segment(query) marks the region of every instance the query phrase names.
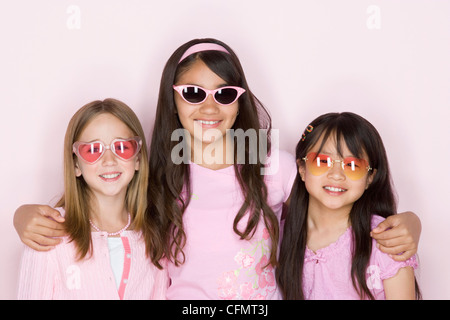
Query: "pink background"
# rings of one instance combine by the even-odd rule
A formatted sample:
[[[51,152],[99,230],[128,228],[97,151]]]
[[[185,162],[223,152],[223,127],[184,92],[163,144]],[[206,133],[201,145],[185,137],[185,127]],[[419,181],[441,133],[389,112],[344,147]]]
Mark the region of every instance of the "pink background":
[[[280,128],[280,147],[291,152],[309,121],[322,113],[334,111],[353,111],[365,117],[377,127],[385,142],[399,198],[399,211],[412,210],[421,218],[423,228],[419,250],[420,267],[418,277],[425,299],[450,299],[449,209],[443,204],[448,197],[450,146],[449,140],[450,92],[450,0],[383,1],[379,0],[265,1],[258,0],[176,1],[117,0],[77,1],[50,0],[32,1],[2,1],[0,13],[0,91],[2,152],[0,158],[2,177],[0,184],[0,299],[13,299],[15,295],[21,243],[12,225],[14,210],[23,203],[54,203],[62,189],[62,155],[63,139],[67,123],[77,109],[91,100],[113,97],[124,101],[134,109],[149,135],[152,128],[161,72],[168,57],[182,43],[196,37],[215,37],[228,43],[240,57],[252,90],[265,104],[272,114],[274,128]]]

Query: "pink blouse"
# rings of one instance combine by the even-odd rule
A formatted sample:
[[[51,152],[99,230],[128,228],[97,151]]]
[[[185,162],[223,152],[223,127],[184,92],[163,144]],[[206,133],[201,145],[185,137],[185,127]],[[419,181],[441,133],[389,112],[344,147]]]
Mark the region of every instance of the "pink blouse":
[[[351,262],[352,230],[350,226],[346,231],[336,242],[314,252],[306,247],[304,266],[303,279],[304,283],[303,288],[305,298],[311,300],[316,299],[320,300],[331,299],[360,299],[352,284],[351,275]],[[383,285],[383,280],[390,278],[396,275],[399,269],[408,266],[412,267],[416,269],[418,264],[415,256],[403,262],[398,262],[392,259],[386,254],[380,251],[376,246],[376,241],[373,239],[372,252],[366,274],[367,285],[376,299],[385,299],[385,295]],[[374,215],[372,219],[372,228],[376,227],[384,218]]]

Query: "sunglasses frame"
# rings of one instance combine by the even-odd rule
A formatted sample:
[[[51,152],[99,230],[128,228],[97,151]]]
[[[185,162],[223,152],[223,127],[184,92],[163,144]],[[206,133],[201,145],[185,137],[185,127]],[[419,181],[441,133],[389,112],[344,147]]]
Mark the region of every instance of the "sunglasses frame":
[[[115,139],[108,145],[99,140],[98,140],[91,142],[86,142],[78,141],[74,142],[73,147],[73,153],[77,155],[78,158],[89,164],[94,164],[102,158],[106,152],[106,150],[111,150],[112,153],[118,158],[123,161],[129,161],[136,157],[138,154],[142,146],[142,140],[140,137],[136,136],[128,139],[120,139],[122,138]],[[98,143],[102,145],[103,147],[103,151],[101,154],[95,161],[91,162],[83,158],[79,152],[79,148],[81,145],[88,144],[95,144],[93,143]],[[118,155],[115,150],[114,144],[119,141],[131,141],[129,140],[133,140],[137,142],[137,148],[134,155],[127,159],[125,159]]]
[[[197,105],[205,102],[209,95],[213,95],[212,96],[214,100],[217,104],[225,106],[233,104],[242,94],[246,92],[246,90],[240,87],[234,86],[226,86],[219,88],[211,90],[198,86],[194,85],[173,85],[173,89],[177,91],[182,98],[182,99],[188,103],[193,105]],[[206,94],[205,98],[202,101],[195,103],[189,101],[183,96],[183,92],[182,91],[186,88],[188,88],[191,87],[197,88],[203,90]],[[216,100],[215,94],[219,91],[225,89],[235,89],[237,92],[236,98],[231,102],[227,104],[220,103],[220,102]]]
[[[335,163],[338,162],[341,164],[341,167],[346,177],[350,179],[355,181],[360,179],[364,177],[369,171],[374,170],[370,166],[367,160],[361,158],[351,157],[346,157],[349,158],[354,158],[363,161],[367,165],[365,168],[367,171],[360,177],[356,179],[351,178],[347,173],[349,173],[345,169],[345,158],[342,160],[334,160],[329,156],[327,156],[327,170],[322,173],[323,174],[316,175],[312,173],[307,161],[309,160],[308,156],[315,154],[315,158],[316,158],[321,154],[313,152],[309,152],[302,160],[305,161],[306,166],[311,173],[312,174],[316,176],[319,176],[326,173],[332,168],[333,168]]]

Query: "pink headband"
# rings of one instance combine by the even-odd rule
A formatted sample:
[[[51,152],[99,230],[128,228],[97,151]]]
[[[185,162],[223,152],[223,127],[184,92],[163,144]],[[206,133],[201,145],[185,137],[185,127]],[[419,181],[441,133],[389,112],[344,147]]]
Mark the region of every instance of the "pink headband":
[[[192,46],[188,49],[185,52],[179,61],[179,63],[185,59],[187,57],[192,54],[203,51],[210,51],[208,50],[219,51],[224,52],[230,54],[224,47],[218,44],[212,43],[200,43]]]

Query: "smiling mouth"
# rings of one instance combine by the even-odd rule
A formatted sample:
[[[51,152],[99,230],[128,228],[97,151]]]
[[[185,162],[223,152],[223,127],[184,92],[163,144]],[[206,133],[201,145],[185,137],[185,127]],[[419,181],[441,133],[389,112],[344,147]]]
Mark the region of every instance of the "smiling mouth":
[[[100,177],[101,178],[106,181],[114,181],[118,179],[121,174],[122,173],[113,173],[109,174],[105,174],[99,175]]]
[[[199,120],[194,120],[200,123],[201,124],[209,125],[213,125],[218,123],[221,121],[219,120],[215,121]]]
[[[326,190],[333,192],[344,192],[348,190],[343,188],[338,187],[326,186],[322,187]]]

